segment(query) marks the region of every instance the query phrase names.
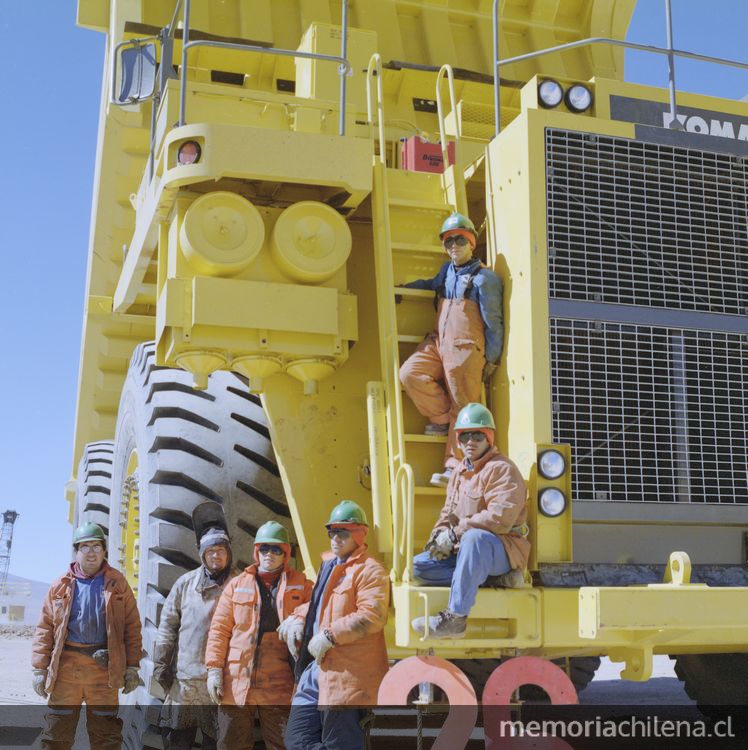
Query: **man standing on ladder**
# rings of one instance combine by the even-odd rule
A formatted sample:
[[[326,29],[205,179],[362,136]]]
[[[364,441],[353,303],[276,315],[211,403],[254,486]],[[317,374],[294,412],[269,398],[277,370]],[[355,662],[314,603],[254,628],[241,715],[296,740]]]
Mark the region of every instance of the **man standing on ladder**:
[[[459,460],[453,427],[458,411],[469,403],[481,401],[481,381],[488,381],[498,366],[503,344],[502,280],[472,255],[477,243],[477,233],[471,220],[456,211],[444,221],[439,236],[451,260],[445,263],[434,278],[409,282],[405,287],[435,291],[438,301],[436,330],[430,333],[400,368],[400,378],[405,390],[421,414],[430,419],[423,432],[428,435],[448,435],[444,471],[433,474],[431,485],[446,487]]]

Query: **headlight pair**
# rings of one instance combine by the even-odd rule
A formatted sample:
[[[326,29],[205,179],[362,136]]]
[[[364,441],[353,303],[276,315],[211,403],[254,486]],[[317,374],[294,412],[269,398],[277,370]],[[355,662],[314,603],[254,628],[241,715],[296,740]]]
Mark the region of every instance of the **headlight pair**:
[[[543,79],[538,86],[538,95],[541,106],[548,108],[554,108],[564,101],[568,109],[576,113],[584,112],[591,107],[593,99],[591,89],[581,84],[573,84],[565,93],[562,85],[552,79]]]
[[[566,495],[559,489],[554,487],[549,487],[540,491],[538,498],[539,509],[544,516],[555,517],[561,515],[567,507]],[[538,459],[538,471],[543,478],[553,480],[560,478],[566,470],[566,461],[564,457],[558,450],[543,450]]]

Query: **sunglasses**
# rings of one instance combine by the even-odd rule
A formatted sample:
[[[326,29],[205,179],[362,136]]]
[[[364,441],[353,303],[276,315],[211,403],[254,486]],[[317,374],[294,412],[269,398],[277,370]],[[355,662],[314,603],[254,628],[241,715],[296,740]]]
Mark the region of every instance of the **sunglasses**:
[[[78,546],[78,551],[83,552],[81,553],[87,554],[91,552],[98,554],[102,552],[104,548],[101,544],[85,545],[86,544]]]
[[[457,235],[448,237],[443,240],[443,245],[445,248],[449,248],[455,245],[459,247],[463,247],[468,244],[468,240],[465,236],[461,235]]]
[[[284,555],[284,551],[280,546],[275,545],[262,544],[258,546],[258,550],[260,554],[266,554],[271,553],[274,555]]]
[[[486,436],[483,432],[477,431],[468,431],[464,432],[460,432],[458,435],[458,439],[461,444],[467,444],[469,441],[480,442],[487,440]]]
[[[332,539],[337,536],[344,541],[348,539],[351,535],[351,531],[346,529],[335,528],[327,529],[327,534],[330,539]]]

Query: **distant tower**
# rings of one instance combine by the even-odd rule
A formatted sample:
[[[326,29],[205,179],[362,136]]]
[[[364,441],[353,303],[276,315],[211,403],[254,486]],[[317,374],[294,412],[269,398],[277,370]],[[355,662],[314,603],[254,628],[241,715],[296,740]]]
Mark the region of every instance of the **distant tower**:
[[[6,585],[8,574],[13,534],[14,524],[19,515],[16,511],[6,510],[3,514],[3,524],[0,533],[0,594],[6,593]]]

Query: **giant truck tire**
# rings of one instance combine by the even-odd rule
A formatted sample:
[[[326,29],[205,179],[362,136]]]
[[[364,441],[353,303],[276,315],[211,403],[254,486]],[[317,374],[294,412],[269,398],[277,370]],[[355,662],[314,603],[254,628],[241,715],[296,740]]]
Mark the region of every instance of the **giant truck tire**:
[[[112,486],[110,519],[110,562],[124,572],[136,592],[143,630],[144,657],[140,667],[144,686],[128,696],[143,708],[142,727],[157,720],[156,702],[149,689],[160,695],[160,688],[152,686],[152,654],[162,605],[176,579],[199,564],[199,555],[192,526],[191,511],[205,499],[221,502],[228,522],[235,566],[243,567],[253,562],[253,541],[257,528],[268,520],[281,521],[294,536],[262,406],[238,375],[222,371],[212,374],[206,391],[192,389],[192,376],[184,371],[156,366],[153,342],[136,347],[121,394],[112,461]]]
[[[725,711],[719,706],[748,706],[748,653],[725,653],[719,654],[680,655],[675,657],[675,674],[683,682],[686,694],[699,705],[700,709],[706,714],[718,718]]]
[[[569,665],[567,670],[565,659],[557,660],[553,661],[566,670],[577,692],[584,690],[594,678],[595,674],[601,663],[600,657],[591,657],[571,657]]]
[[[112,460],[114,448],[114,441],[99,441],[86,445],[81,459],[78,466],[74,515],[73,520],[76,528],[86,522],[96,523],[102,527],[108,539],[109,531],[110,507],[112,479]]]
[[[578,693],[583,690],[592,681],[601,661],[599,657],[571,657],[567,666],[567,659],[557,659],[553,662],[566,671]],[[460,659],[462,660],[450,660],[464,672],[474,689],[477,697],[480,702],[486,682],[494,670],[502,663],[502,659]],[[545,691],[533,685],[528,685],[520,688],[520,694],[523,700],[541,701],[546,698]]]

